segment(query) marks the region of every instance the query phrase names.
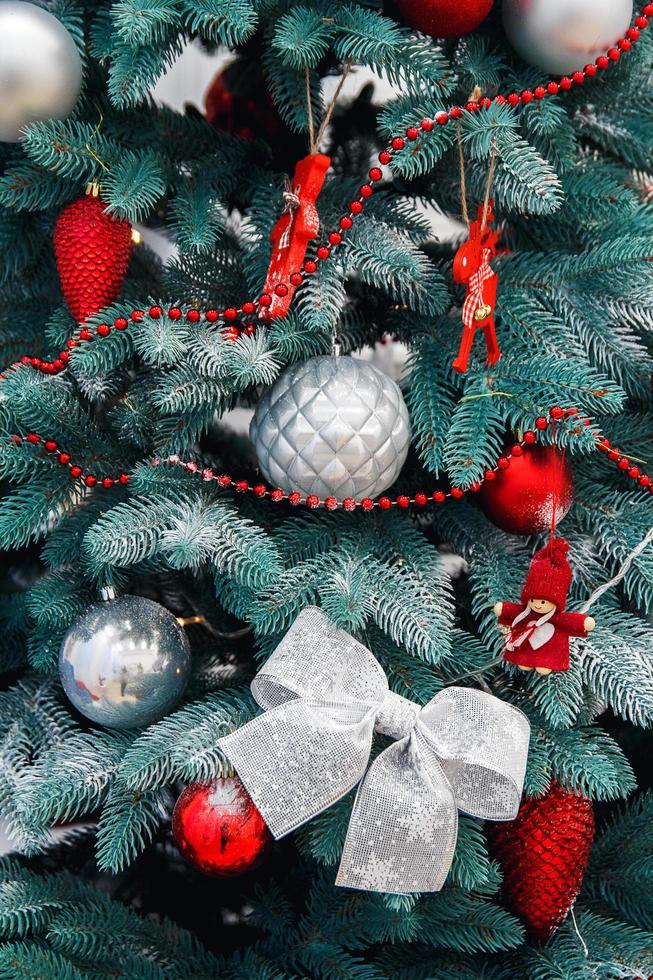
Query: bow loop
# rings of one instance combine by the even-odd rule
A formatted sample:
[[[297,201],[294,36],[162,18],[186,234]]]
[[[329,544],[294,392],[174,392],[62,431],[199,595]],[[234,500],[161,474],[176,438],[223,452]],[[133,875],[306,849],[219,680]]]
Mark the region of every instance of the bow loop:
[[[253,694],[265,712],[217,743],[232,764],[275,837],[283,836],[333,804],[359,783],[337,879],[339,885],[396,893],[439,890],[447,876],[455,848],[458,807],[481,818],[507,820],[516,816],[524,777],[530,727],[522,712],[490,695],[460,687],[442,690],[423,708],[389,690],[385,674],[369,649],[332,624],[319,609],[310,607],[303,611],[252,683]],[[398,739],[376,758],[366,774],[374,730]]]

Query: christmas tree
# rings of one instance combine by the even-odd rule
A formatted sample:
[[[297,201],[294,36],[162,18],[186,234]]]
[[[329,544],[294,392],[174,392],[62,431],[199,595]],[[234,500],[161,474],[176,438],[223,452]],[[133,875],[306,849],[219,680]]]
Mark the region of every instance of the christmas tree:
[[[653,974],[653,798],[647,766],[653,710],[653,451],[652,114],[653,5],[555,0],[348,0],[0,0],[1,499],[0,808],[11,852],[0,860],[0,976],[76,980],[80,977],[411,980],[637,977]],[[215,79],[204,114],[162,107],[152,89],[188,43],[234,54]],[[250,439],[233,424],[234,410],[255,410]],[[378,365],[389,350],[400,368],[391,379]],[[370,72],[394,93],[375,100]],[[445,235],[434,235],[433,213],[448,218]],[[153,241],[174,245],[164,262]]]

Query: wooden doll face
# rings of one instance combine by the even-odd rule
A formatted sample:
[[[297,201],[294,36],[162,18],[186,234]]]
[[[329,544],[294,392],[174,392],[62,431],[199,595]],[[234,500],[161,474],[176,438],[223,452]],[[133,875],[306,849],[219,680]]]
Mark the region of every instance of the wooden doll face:
[[[545,599],[531,599],[528,603],[528,607],[539,615],[545,615],[556,610],[556,605]]]

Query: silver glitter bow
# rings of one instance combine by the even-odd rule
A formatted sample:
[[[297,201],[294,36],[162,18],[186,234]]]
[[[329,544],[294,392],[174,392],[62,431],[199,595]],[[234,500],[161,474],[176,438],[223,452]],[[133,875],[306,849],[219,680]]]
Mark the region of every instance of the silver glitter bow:
[[[332,805],[359,783],[336,882],[340,886],[393,893],[438,891],[444,885],[453,857],[457,835],[458,809],[481,819],[514,820],[520,803],[531,727],[521,711],[493,696],[475,690],[453,687],[441,691],[424,708],[390,691],[383,669],[369,650],[343,630],[337,629],[317,607],[305,608],[252,683],[253,695],[265,712],[219,742],[274,836],[279,839]],[[374,729],[397,740],[368,765]]]

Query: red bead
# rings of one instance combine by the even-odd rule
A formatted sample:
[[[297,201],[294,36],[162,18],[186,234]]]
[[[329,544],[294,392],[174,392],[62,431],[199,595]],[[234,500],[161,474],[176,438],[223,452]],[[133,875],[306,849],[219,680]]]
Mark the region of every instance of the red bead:
[[[648,487],[651,483],[651,479],[648,475],[644,474],[639,479],[639,485],[643,487]]]
[[[569,90],[572,86],[572,79],[567,76],[563,76],[560,80],[560,88],[563,90]]]
[[[246,492],[249,488],[249,483],[245,480],[236,481],[235,486],[236,491],[240,493]]]
[[[539,85],[534,88],[533,93],[536,99],[540,100],[543,99],[546,94],[546,90],[543,86]]]
[[[68,349],[72,349],[78,346],[79,346],[79,341],[74,338],[70,338],[66,341],[66,345]]]
[[[41,440],[39,436],[33,433],[29,433],[27,437],[27,442],[31,444],[38,444],[42,441]]]
[[[596,64],[599,69],[604,70],[608,68],[609,64],[609,59],[604,55],[600,55],[596,60]]]
[[[150,317],[154,319],[158,319],[162,316],[163,312],[162,308],[159,306],[152,306],[149,311]]]
[[[37,357],[34,357],[30,359],[30,363],[33,368],[39,368],[41,364],[41,359]]]
[[[391,144],[394,150],[400,150],[404,148],[405,142],[403,137],[394,137]]]
[[[372,167],[369,172],[369,177],[370,181],[375,182],[379,182],[382,178],[383,174],[381,169],[377,167]]]
[[[477,111],[479,107],[477,102],[473,101],[468,101],[465,106],[465,108],[468,112],[472,113]]]
[[[507,103],[513,107],[518,105],[520,101],[520,96],[515,93],[510,93],[507,97]]]
[[[511,447],[511,455],[514,457],[518,457],[523,454],[523,450],[520,444],[516,444]]]
[[[600,451],[607,452],[610,448],[610,443],[605,437],[597,443],[597,447]]]
[[[433,128],[434,123],[432,119],[427,118],[423,118],[420,123],[420,128],[426,132],[430,132]]]
[[[609,450],[607,458],[612,461],[617,461],[620,457],[619,451],[615,448]]]
[[[62,465],[68,465],[71,460],[71,455],[65,452],[60,452],[58,458],[58,462]]]
[[[631,41],[626,37],[619,39],[617,47],[623,52],[628,52],[631,48]]]
[[[11,436],[12,441],[18,446],[22,445],[22,439],[19,435],[15,434]]]
[[[71,477],[76,478],[80,477],[83,473],[81,466],[75,465],[70,468],[70,473]]]
[[[288,501],[291,505],[296,506],[301,502],[301,494],[296,491],[292,491],[288,496]]]
[[[469,488],[470,492],[477,493],[481,488],[482,484],[479,482],[475,482],[471,484]]]
[[[381,163],[385,165],[390,164],[392,157],[391,153],[387,150],[384,150],[379,153],[378,158]]]
[[[317,266],[315,261],[311,260],[306,260],[303,267],[305,272],[309,274],[313,274],[316,270]]]
[[[317,258],[323,261],[329,258],[330,254],[330,249],[326,246],[323,245],[317,248]]]
[[[242,331],[245,335],[250,336],[251,336],[255,333],[256,329],[256,328],[255,324],[248,324]]]
[[[47,451],[51,453],[56,451],[59,448],[56,442],[52,440],[47,440],[45,443],[45,447]]]
[[[361,502],[361,507],[363,511],[368,512],[372,510],[374,506],[374,503],[372,499],[366,496]]]
[[[173,307],[168,310],[168,316],[171,320],[176,321],[180,319],[182,315],[181,309],[177,307]]]
[[[95,486],[98,482],[96,477],[90,474],[85,477],[84,483],[85,481],[86,486],[91,487]],[[72,469],[71,472],[72,474]]]
[[[617,62],[620,58],[621,53],[618,47],[613,47],[608,50],[608,56],[611,61]]]
[[[58,359],[62,361],[64,365],[68,364],[70,358],[70,354],[66,351],[62,351],[60,354]]]
[[[327,510],[333,510],[337,509],[338,504],[336,498],[332,496],[327,496],[324,501],[324,505]]]
[[[306,499],[306,503],[309,508],[314,509],[318,507],[320,503],[318,495],[309,495]]]
[[[274,291],[277,296],[284,297],[288,294],[288,287],[284,283],[280,283],[274,286]]]
[[[428,498],[426,494],[421,492],[415,493],[415,502],[418,506],[422,507],[426,505],[428,501]]]
[[[221,474],[217,479],[218,484],[222,487],[225,488],[230,486],[232,482],[231,477],[226,474]]]
[[[583,71],[577,70],[572,75],[572,80],[575,84],[579,85],[584,83],[585,77]]]
[[[551,418],[555,420],[559,420],[563,418],[565,414],[564,410],[559,406],[554,406],[550,411]]]
[[[410,498],[406,495],[401,495],[397,497],[396,503],[398,507],[402,509],[407,509],[410,505]]]
[[[638,479],[641,473],[640,469],[636,466],[631,466],[628,470],[628,476],[632,479]]]
[[[497,467],[501,470],[505,470],[509,468],[510,464],[510,460],[506,457],[502,456],[497,461]]]
[[[524,104],[531,102],[534,96],[533,92],[527,89],[522,91],[521,95],[521,99]]]
[[[267,307],[271,305],[272,299],[271,295],[267,293],[264,293],[260,295],[258,302],[261,307]]]
[[[356,200],[351,202],[350,203],[349,208],[352,213],[356,215],[360,214],[363,210],[363,205],[360,201]]]
[[[191,309],[187,312],[186,317],[187,321],[191,323],[198,323],[201,317],[200,312],[196,309]]]
[[[648,3],[643,9],[643,13],[646,17],[650,17],[653,16],[653,3]]]
[[[482,108],[488,109],[491,105],[492,104],[492,100],[488,97],[484,97],[479,100],[479,106]]]
[[[350,497],[348,497],[343,500],[342,505],[344,510],[350,512],[354,511],[356,507],[356,503],[354,499]]]
[[[128,325],[127,319],[123,317],[115,318],[114,325],[115,329],[121,331],[127,329]]]
[[[283,490],[276,488],[270,492],[270,497],[273,502],[279,502],[283,499],[284,495]]]
[[[138,323],[142,321],[145,315],[143,310],[136,309],[131,312],[130,316],[132,321]]]
[[[97,332],[99,336],[104,337],[108,336],[110,332],[110,325],[103,323],[97,326]]]
[[[172,824],[174,840],[180,852],[191,865],[203,873],[223,877],[232,877],[248,871],[255,866],[272,840],[269,829],[237,776],[217,778],[213,783],[194,782],[187,785],[175,805]]]
[[[108,477],[104,477],[102,481],[102,487],[105,489],[110,489],[114,484],[114,480]]]
[[[491,469],[487,469],[484,474],[484,481],[489,482],[496,480],[497,476],[496,472]]]
[[[206,310],[205,317],[206,321],[210,323],[215,323],[219,319],[219,315],[218,311],[214,309]]]
[[[458,120],[462,117],[463,111],[460,106],[454,106],[449,110],[449,114],[454,120]]]
[[[419,135],[419,130],[416,126],[411,126],[406,129],[406,136],[409,140],[413,141],[417,139]],[[370,173],[370,178],[373,180],[377,180],[381,177],[372,177],[371,172]]]
[[[505,104],[508,102],[507,101],[506,97],[501,94],[499,94],[494,98],[495,103],[500,104]]]
[[[91,332],[89,328],[83,328],[79,334],[80,340],[87,341],[92,341],[93,337]]]
[[[301,273],[295,272],[290,275],[290,281],[293,286],[297,287],[301,285],[303,281],[303,277]]]
[[[548,94],[553,95],[557,95],[559,90],[559,86],[557,82],[553,81],[549,81],[546,87]]]
[[[391,500],[386,496],[384,496],[379,499],[378,504],[380,509],[384,511],[391,509]]]
[[[464,495],[464,491],[457,487],[452,487],[451,492],[451,496],[455,499],[461,499]]]
[[[373,192],[373,188],[371,184],[365,184],[360,187],[359,192],[360,196],[364,198],[368,198],[372,196]]]
[[[122,485],[127,485],[129,481],[129,475],[125,473],[121,473],[119,477],[119,483]]]
[[[240,335],[239,327],[234,326],[226,328],[220,332],[224,339],[231,342],[237,340]]]
[[[437,504],[441,504],[445,502],[446,498],[446,494],[443,491],[439,490],[433,493],[433,499]]]
[[[628,458],[624,457],[618,461],[618,469],[626,471],[630,466],[630,462]]]
[[[636,27],[630,27],[626,33],[627,37],[632,41],[638,40],[640,36],[640,30]]]
[[[44,373],[52,375],[55,371],[53,363],[49,362],[43,362],[40,369]]]
[[[344,230],[349,230],[352,226],[353,223],[351,218],[348,216],[344,216],[339,220],[340,227]]]
[[[230,307],[224,310],[224,319],[228,321],[233,321],[237,319],[238,314],[237,309],[233,307]]]
[[[255,305],[252,301],[247,301],[242,304],[242,310],[244,314],[249,315],[253,314],[255,311]]]
[[[531,431],[532,430],[528,430],[524,433],[523,440],[526,444],[531,445],[535,443],[537,438],[535,432]]]
[[[342,240],[342,236],[337,232],[331,232],[329,235],[329,242],[333,245],[337,245],[341,244]]]
[[[443,126],[447,124],[450,118],[450,114],[444,111],[439,111],[435,116],[435,120],[439,126]],[[452,109],[451,115],[453,115],[453,111]]]
[[[535,421],[535,428],[541,431],[545,430],[548,426],[548,421],[545,417],[539,416]]]
[[[584,74],[588,77],[592,78],[596,76],[598,71],[597,66],[592,63],[587,64],[584,69]]]
[[[28,355],[23,355],[21,358],[21,363],[24,364],[30,364],[31,360],[30,356]]]
[[[264,484],[255,484],[252,488],[252,492],[256,497],[261,498],[265,496],[267,488]]]
[[[647,29],[648,25],[648,21],[646,17],[642,16],[638,16],[635,21],[635,26],[641,30]]]

